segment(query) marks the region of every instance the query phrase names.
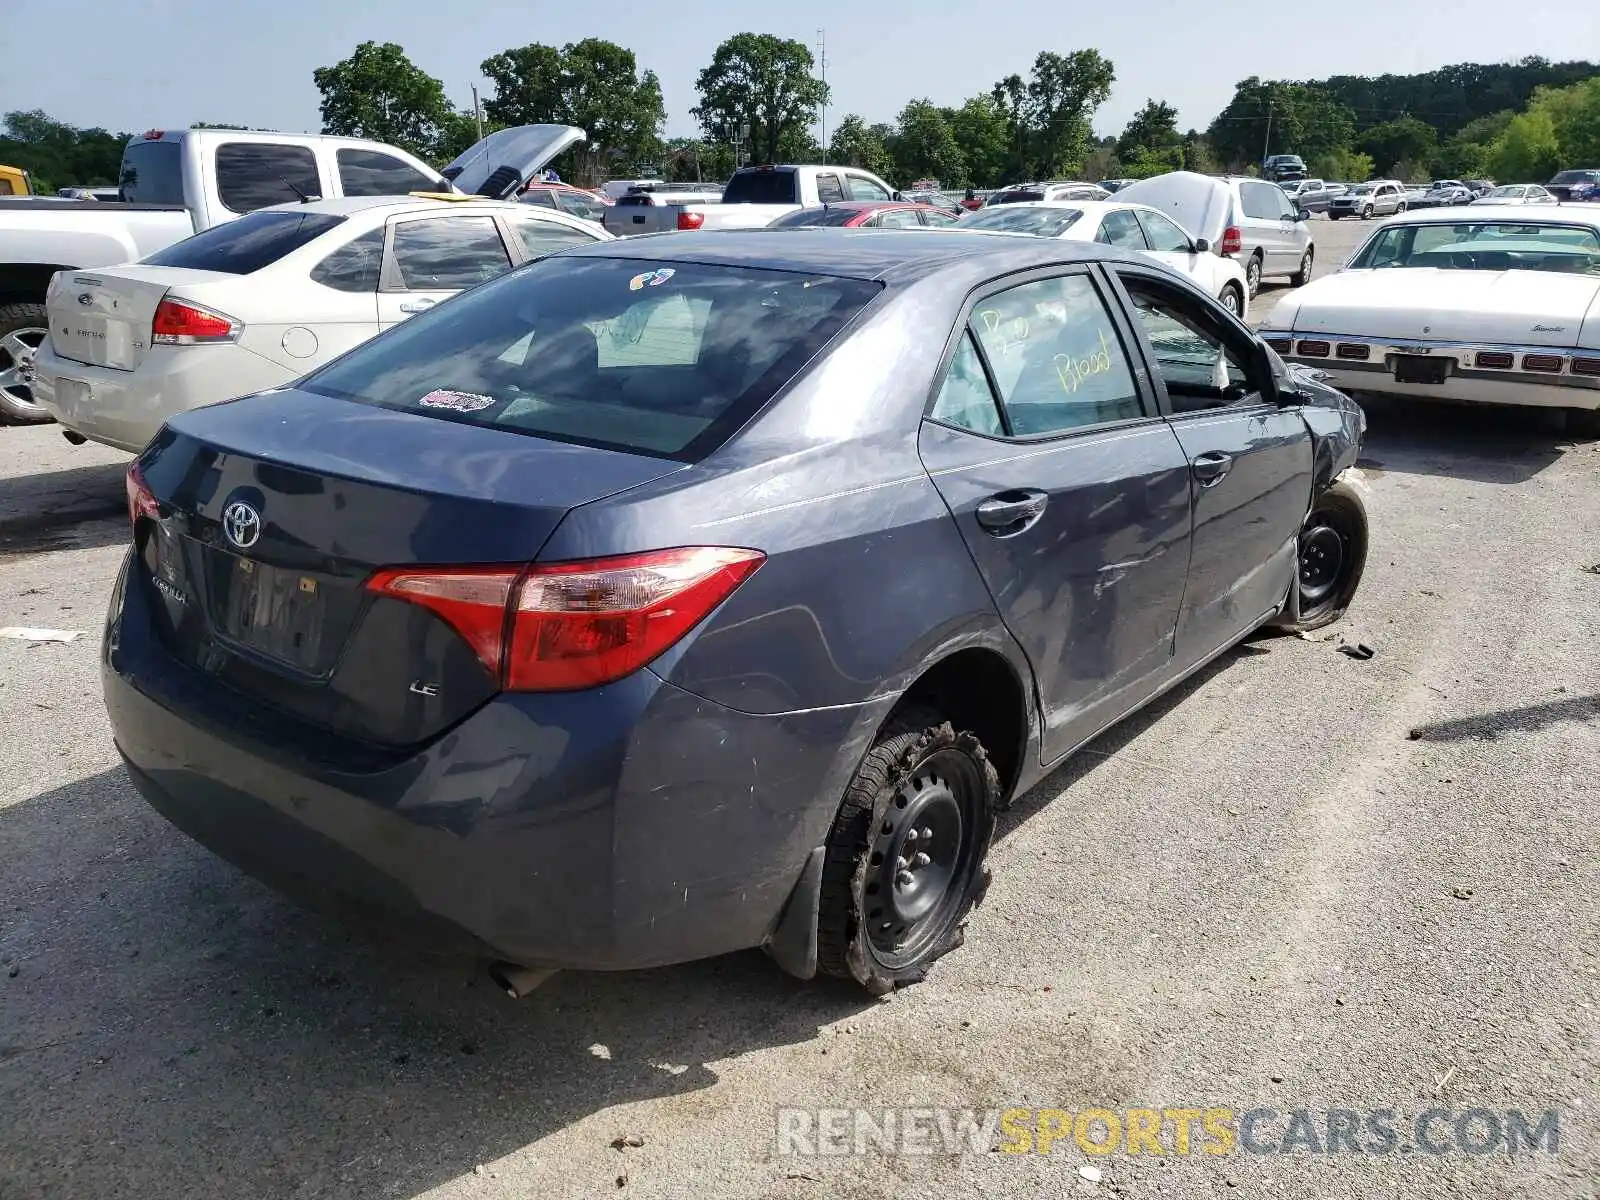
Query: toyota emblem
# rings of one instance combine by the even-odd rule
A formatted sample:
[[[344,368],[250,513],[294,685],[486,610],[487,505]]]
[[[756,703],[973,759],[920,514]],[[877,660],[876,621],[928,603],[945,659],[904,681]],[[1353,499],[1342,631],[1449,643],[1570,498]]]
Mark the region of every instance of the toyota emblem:
[[[225,536],[232,545],[241,550],[250,548],[258,541],[261,533],[261,516],[254,507],[242,501],[236,501],[227,505],[223,513],[222,525]]]

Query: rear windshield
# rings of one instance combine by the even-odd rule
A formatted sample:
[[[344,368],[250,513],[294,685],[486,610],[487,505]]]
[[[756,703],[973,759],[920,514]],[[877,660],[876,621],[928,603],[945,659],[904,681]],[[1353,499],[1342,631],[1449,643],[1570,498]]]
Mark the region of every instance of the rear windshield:
[[[1011,189],[994,194],[987,203],[991,205],[998,205],[1022,202],[1036,202],[1045,199],[1044,193],[1037,189]]]
[[[863,215],[860,209],[829,206],[817,206],[786,214],[771,222],[769,228],[817,227],[821,226],[843,226]]]
[[[167,247],[141,261],[151,265],[200,269],[240,275],[249,274],[268,266],[344,222],[346,217],[319,213],[259,211],[218,226]]]
[[[544,259],[460,295],[370,341],[303,380],[306,390],[386,408],[565,441],[694,462],[719,445],[793,377],[881,288],[874,282],[795,272],[585,256]]]
[[[1600,275],[1600,237],[1592,227],[1516,222],[1456,222],[1394,226],[1378,233],[1350,264],[1355,270],[1418,267],[1453,270],[1530,271]]]
[[[124,150],[119,181],[122,198],[131,203],[167,205],[184,205],[181,144],[176,141],[139,141],[130,143]]]
[[[789,204],[798,202],[795,172],[786,170],[736,172],[723,192],[722,203]]]
[[[985,207],[960,220],[959,228],[968,229],[1027,233],[1047,237],[1059,237],[1083,215],[1079,209],[1058,207],[998,208]]]

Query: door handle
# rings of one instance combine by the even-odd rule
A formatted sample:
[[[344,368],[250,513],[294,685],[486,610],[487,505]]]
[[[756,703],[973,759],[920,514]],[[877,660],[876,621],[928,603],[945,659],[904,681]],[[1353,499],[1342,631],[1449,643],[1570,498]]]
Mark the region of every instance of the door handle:
[[[1017,535],[1030,527],[1042,516],[1048,501],[1048,494],[1037,489],[1004,491],[983,501],[977,506],[976,517],[981,527],[997,536],[1005,537]]]
[[[1221,481],[1230,471],[1234,461],[1233,456],[1220,452],[1211,452],[1198,456],[1190,462],[1194,478],[1204,487],[1210,487]]]
[[[422,312],[434,306],[437,302],[431,298],[424,297],[413,301],[402,302],[399,307],[401,313],[413,314]]]

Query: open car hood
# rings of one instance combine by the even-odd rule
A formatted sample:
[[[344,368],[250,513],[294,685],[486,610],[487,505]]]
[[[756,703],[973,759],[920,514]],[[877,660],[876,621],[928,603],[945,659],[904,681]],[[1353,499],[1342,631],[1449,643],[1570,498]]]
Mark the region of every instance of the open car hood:
[[[534,175],[565,150],[587,138],[582,128],[552,124],[534,124],[499,130],[476,143],[450,163],[442,173],[459,192],[496,199],[507,199],[515,195]]]
[[[1216,245],[1228,223],[1232,195],[1228,185],[1212,177],[1191,172],[1172,172],[1130,184],[1117,193],[1117,200],[1144,204],[1162,211],[1195,237],[1206,238]]]

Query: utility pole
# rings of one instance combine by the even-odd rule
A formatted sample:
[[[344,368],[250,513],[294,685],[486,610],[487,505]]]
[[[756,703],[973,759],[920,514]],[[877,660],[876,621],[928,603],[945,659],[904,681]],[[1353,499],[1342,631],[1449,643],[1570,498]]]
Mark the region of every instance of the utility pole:
[[[826,87],[826,69],[827,65],[825,35],[825,29],[819,28],[817,32],[818,46],[818,58],[819,78],[821,83]],[[827,103],[824,97],[820,111],[820,126],[819,141],[826,158],[827,140],[827,126],[826,121]]]
[[[484,132],[482,110],[477,86],[472,87],[473,105],[478,140],[482,141],[484,137]]]
[[[1269,97],[1267,113],[1266,135],[1264,141],[1261,164],[1264,170],[1267,160],[1273,116],[1273,100]]]

